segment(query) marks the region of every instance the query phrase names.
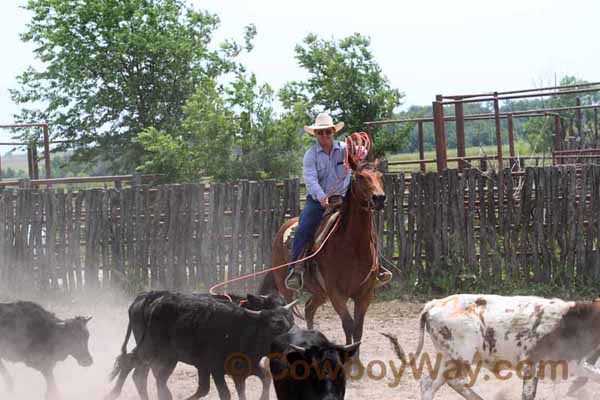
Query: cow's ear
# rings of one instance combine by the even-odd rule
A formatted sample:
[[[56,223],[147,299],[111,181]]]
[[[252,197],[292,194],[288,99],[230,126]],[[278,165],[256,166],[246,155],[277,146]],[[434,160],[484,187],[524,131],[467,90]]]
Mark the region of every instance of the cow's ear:
[[[92,316],[87,316],[89,317],[84,317],[84,322],[87,324],[92,318]]]
[[[337,346],[337,350],[342,361],[342,362],[346,362],[347,361],[355,355],[358,350],[361,343],[362,342],[357,342],[352,344],[343,346]]]
[[[252,306],[256,306],[260,305],[261,302],[259,298],[251,294],[248,294],[247,297],[248,305]]]

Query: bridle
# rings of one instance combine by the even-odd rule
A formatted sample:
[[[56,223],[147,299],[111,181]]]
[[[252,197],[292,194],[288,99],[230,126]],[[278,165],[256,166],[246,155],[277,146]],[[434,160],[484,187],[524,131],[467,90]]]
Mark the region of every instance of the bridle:
[[[372,211],[373,206],[373,202],[366,188],[364,183],[358,183],[357,173],[354,173],[352,177],[350,188],[352,195],[357,199],[360,206],[362,210],[368,211]]]

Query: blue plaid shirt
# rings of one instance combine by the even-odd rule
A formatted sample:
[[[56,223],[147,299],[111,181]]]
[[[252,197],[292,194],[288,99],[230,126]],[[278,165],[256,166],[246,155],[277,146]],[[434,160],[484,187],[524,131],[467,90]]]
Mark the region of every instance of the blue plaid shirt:
[[[345,195],[349,185],[351,177],[351,172],[346,170],[344,163],[344,159],[346,151],[346,145],[344,142],[334,141],[331,153],[327,154],[317,142],[305,153],[303,161],[303,174],[304,180],[308,194],[315,200],[320,202],[325,196],[338,195]]]

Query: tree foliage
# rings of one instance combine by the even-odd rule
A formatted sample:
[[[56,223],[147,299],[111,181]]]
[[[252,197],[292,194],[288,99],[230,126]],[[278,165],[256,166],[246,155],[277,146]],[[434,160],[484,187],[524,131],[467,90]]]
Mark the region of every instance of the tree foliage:
[[[292,109],[294,105],[304,104],[312,116],[323,110],[329,111],[335,119],[345,121],[347,133],[364,130],[364,123],[368,121],[380,120],[392,117],[396,107],[400,105],[403,94],[392,87],[375,60],[370,48],[370,39],[357,33],[340,40],[329,40],[319,39],[315,34],[310,34],[295,48],[296,58],[300,66],[308,72],[308,80],[289,82],[279,93],[280,100],[286,109]],[[385,130],[380,141],[376,135],[374,152],[380,155],[386,152],[395,152],[402,149],[407,132],[403,130],[396,131],[391,135]]]
[[[0,179],[8,179],[23,178],[27,176],[26,172],[21,169],[11,168],[13,167],[2,168],[2,175],[1,173]]]
[[[219,23],[217,16],[188,7],[180,0],[89,0],[84,2],[72,0],[30,0],[25,7],[34,15],[21,39],[34,44],[36,57],[45,66],[39,70],[30,67],[18,77],[19,88],[12,92],[13,100],[25,106],[18,119],[25,121],[47,120],[51,125],[53,137],[75,140],[69,147],[75,149],[74,159],[89,160],[97,157],[108,160],[114,172],[130,171],[140,163],[144,151],[139,143],[132,140],[138,133],[151,128],[161,131],[178,131],[185,116],[184,105],[204,79],[216,79],[224,74],[244,69],[234,59],[242,51],[251,49],[255,28],[251,26],[245,29],[245,47],[229,40],[213,50],[212,36]]]
[[[258,85],[255,76],[251,74],[239,74],[232,83],[222,88],[213,80],[206,80],[184,107],[184,120],[180,129],[175,131],[159,131],[153,128],[143,131],[135,141],[143,147],[147,155],[139,171],[165,173],[171,181],[188,181],[208,176],[216,180],[276,178],[284,178],[298,173],[301,160],[302,138],[297,133],[302,113],[297,110],[278,115],[273,109],[274,93],[268,85]]]

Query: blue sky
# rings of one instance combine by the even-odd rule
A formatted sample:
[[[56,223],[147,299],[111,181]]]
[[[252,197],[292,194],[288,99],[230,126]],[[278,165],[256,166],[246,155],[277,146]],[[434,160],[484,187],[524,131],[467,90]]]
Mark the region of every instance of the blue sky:
[[[259,80],[269,83],[277,89],[290,80],[302,79],[304,74],[294,60],[294,47],[307,34],[312,32],[326,38],[338,38],[359,32],[370,37],[376,59],[393,85],[405,93],[404,105],[431,103],[435,95],[535,87],[554,82],[554,77],[570,74],[592,81],[600,81],[600,42],[597,38],[600,13],[600,1],[586,0],[568,2],[551,0],[455,1],[424,0],[414,1],[370,1],[328,0],[277,1],[205,0],[191,2],[196,6],[218,14],[222,22],[216,40],[230,37],[241,39],[243,26],[254,22],[258,31],[254,51],[243,58],[249,69],[256,73]],[[29,65],[36,63],[30,46],[19,41],[19,33],[24,31],[29,16],[19,7],[25,1],[2,1],[0,17],[3,61],[0,65],[0,123],[11,123],[18,108],[10,99],[8,89],[16,86],[16,75]],[[0,131],[0,140],[7,140],[9,133]],[[9,150],[5,146],[0,152]]]

